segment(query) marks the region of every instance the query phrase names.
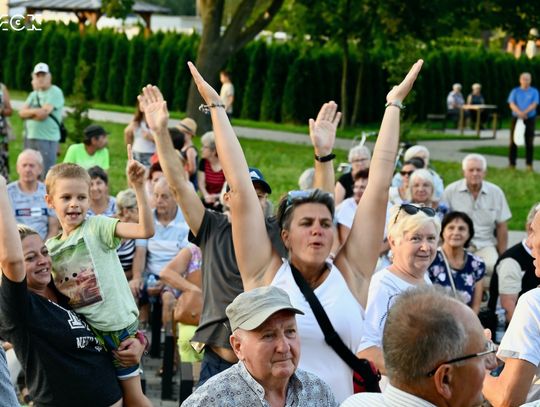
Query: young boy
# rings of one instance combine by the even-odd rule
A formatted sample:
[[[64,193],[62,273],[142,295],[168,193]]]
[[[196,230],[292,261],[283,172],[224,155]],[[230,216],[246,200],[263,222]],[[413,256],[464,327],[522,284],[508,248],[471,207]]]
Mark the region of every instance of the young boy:
[[[115,350],[122,340],[136,335],[138,323],[138,310],[129,287],[115,249],[123,238],[150,238],[154,232],[153,220],[144,189],[145,167],[132,158],[131,146],[128,144],[128,156],[127,177],[136,194],[139,211],[139,223],[125,223],[115,219],[103,216],[94,216],[85,220],[89,205],[90,178],[86,170],[75,164],[64,163],[56,165],[49,170],[45,181],[47,193],[45,198],[49,207],[55,210],[63,232],[46,242],[53,262],[53,277],[57,288],[70,299],[69,305],[85,317],[96,333],[110,350]],[[122,366],[115,360],[114,362],[124,395],[124,406],[152,406],[142,392],[138,365],[132,366]]]

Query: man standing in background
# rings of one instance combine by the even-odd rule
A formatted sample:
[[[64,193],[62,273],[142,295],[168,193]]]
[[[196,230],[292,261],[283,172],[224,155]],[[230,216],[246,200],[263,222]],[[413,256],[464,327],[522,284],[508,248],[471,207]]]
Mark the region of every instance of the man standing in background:
[[[228,71],[224,70],[220,72],[220,81],[222,85],[220,92],[220,96],[225,106],[225,110],[230,121],[233,112],[234,94],[234,87],[231,81],[231,77]]]
[[[521,85],[513,89],[508,98],[508,102],[513,115],[511,126],[509,152],[509,164],[510,168],[515,168],[517,155],[517,146],[514,141],[513,135],[516,124],[519,119],[522,119],[525,125],[525,136],[526,164],[527,170],[532,171],[535,129],[536,109],[539,102],[539,93],[537,89],[530,86],[531,82],[531,73],[525,72],[520,75],[519,81]]]
[[[64,105],[64,98],[62,90],[55,85],[52,85],[52,79],[49,67],[46,63],[40,62],[34,68],[32,75],[32,86],[34,90],[29,95],[19,113],[20,117],[26,120],[25,127],[26,131],[25,138],[25,148],[29,148],[35,150],[40,151],[43,157],[43,177],[51,167],[55,164],[59,145],[60,135],[60,131],[59,122],[61,124]]]

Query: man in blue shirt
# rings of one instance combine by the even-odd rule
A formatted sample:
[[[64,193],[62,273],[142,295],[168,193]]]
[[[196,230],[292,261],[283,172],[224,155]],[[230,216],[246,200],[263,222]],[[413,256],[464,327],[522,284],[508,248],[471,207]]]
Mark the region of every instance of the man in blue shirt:
[[[511,133],[509,151],[509,162],[511,168],[515,168],[517,155],[517,147],[513,139],[514,129],[518,119],[522,119],[525,125],[526,166],[529,171],[532,171],[533,155],[533,146],[535,131],[536,108],[539,102],[539,93],[537,89],[530,86],[531,82],[531,73],[524,72],[519,77],[520,86],[513,89],[508,97],[508,101],[513,117],[511,127]]]

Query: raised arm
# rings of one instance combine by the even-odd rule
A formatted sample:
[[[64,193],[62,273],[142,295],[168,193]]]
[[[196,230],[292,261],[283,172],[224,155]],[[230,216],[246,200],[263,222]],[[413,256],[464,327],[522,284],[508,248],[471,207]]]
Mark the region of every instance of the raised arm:
[[[181,274],[187,270],[188,270],[189,264],[192,258],[192,254],[189,247],[184,247],[161,271],[160,278],[167,284],[174,288],[184,292],[187,291],[201,291],[201,289],[196,285],[184,278]]]
[[[0,175],[0,266],[2,271],[8,279],[15,282],[19,282],[23,281],[25,277],[24,258],[21,241],[17,230],[17,226],[9,200],[7,189],[7,184],[5,178]]]
[[[210,110],[216,142],[216,147],[225,176],[230,188],[230,203],[233,239],[237,261],[242,278],[245,290],[249,290],[258,286],[269,285],[281,262],[278,254],[273,252],[271,243],[266,230],[263,211],[259,202],[249,174],[248,167],[243,151],[229,121],[219,95],[202,77],[192,63],[188,63],[195,83],[202,97]]]
[[[128,183],[132,186],[135,192],[139,213],[139,219],[138,223],[118,222],[115,233],[118,237],[130,239],[140,239],[149,238],[154,235],[154,224],[150,207],[147,201],[147,196],[144,185],[146,171],[144,166],[133,158],[131,145],[127,145],[127,150],[128,158],[127,173]]]
[[[315,157],[319,157],[319,160],[315,159],[314,188],[318,188],[331,194],[334,194],[334,174],[333,159],[327,159],[332,152],[334,145],[336,134],[336,129],[341,117],[341,113],[337,111],[337,105],[334,101],[330,101],[322,106],[317,116],[316,120],[309,119],[309,124],[310,136],[314,149]]]
[[[190,182],[184,168],[183,162],[173,147],[172,141],[168,131],[168,121],[169,115],[166,102],[163,97],[159,89],[155,86],[148,85],[143,90],[142,94],[138,97],[141,110],[145,112],[145,119],[149,127],[153,131],[156,145],[161,166],[170,188],[174,195],[176,201],[180,206],[185,219],[193,234],[197,235],[204,216],[205,210],[203,205]]]
[[[401,103],[410,92],[424,62],[419,59],[413,66],[403,81],[388,93],[387,100],[390,104],[386,107],[371,161],[369,178],[367,186],[357,208],[350,234],[334,261],[343,274],[350,289],[364,307],[367,299],[367,289],[378,258],[380,246],[383,241],[388,199],[388,192],[393,174],[398,146],[400,129],[400,108],[391,103]]]

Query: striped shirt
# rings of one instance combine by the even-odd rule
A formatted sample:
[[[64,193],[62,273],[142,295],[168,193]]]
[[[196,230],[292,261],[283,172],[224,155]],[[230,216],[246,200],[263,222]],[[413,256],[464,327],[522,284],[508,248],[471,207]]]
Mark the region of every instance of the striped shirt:
[[[128,272],[132,270],[133,261],[136,247],[135,243],[135,239],[129,239],[121,242],[120,246],[116,250],[122,267],[124,272]]]
[[[406,406],[423,407],[436,407],[435,405],[429,402],[411,394],[394,387],[390,384],[388,384],[383,393],[359,393],[349,397],[341,405],[341,407],[402,407]]]
[[[199,163],[199,171],[203,172],[205,175],[206,191],[210,194],[217,194],[221,193],[221,190],[225,181],[225,177],[223,172],[221,169],[217,172],[213,170],[209,161],[205,159],[201,159]]]

